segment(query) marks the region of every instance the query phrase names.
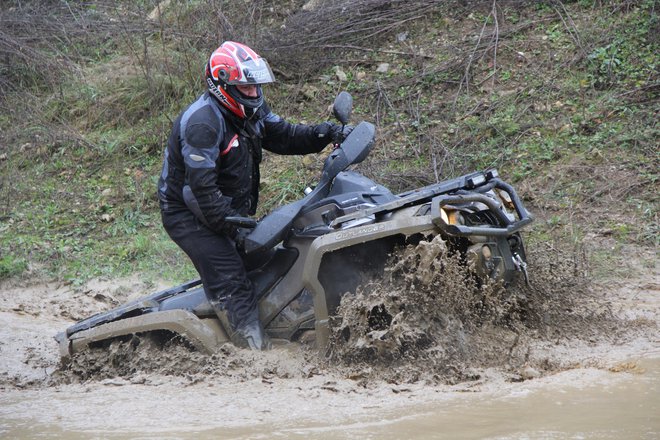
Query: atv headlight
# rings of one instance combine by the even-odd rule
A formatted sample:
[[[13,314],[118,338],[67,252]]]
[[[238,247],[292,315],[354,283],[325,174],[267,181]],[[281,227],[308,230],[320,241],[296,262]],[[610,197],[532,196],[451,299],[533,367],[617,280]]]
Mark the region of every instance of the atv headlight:
[[[486,244],[482,246],[481,251],[483,257],[486,261],[490,260],[492,256],[492,252],[490,248],[490,247]]]
[[[442,208],[440,208],[440,216],[442,220],[445,224],[449,224],[449,218],[446,210]]]
[[[454,210],[447,210],[443,208],[440,208],[440,216],[444,223],[452,225],[464,225],[465,221],[463,216],[460,211]]]
[[[465,221],[463,216],[461,212],[455,210],[448,213],[449,220],[449,224],[456,225],[464,225]]]

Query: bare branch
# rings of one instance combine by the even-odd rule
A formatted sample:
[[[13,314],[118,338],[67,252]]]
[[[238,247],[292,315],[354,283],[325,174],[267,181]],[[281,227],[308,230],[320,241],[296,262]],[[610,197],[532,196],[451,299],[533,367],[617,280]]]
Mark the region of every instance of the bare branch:
[[[582,44],[580,36],[576,26],[565,7],[561,0],[556,0],[556,3],[561,7],[562,11],[558,10],[557,6],[553,6],[553,8],[562,21],[565,28],[575,43],[580,50],[582,58],[588,55],[585,49]]]
[[[492,84],[491,92],[495,85],[496,74],[497,68],[497,54],[499,39],[499,27],[496,0],[493,0],[491,15],[493,16],[494,22],[494,30],[493,37],[494,41],[493,58]]]

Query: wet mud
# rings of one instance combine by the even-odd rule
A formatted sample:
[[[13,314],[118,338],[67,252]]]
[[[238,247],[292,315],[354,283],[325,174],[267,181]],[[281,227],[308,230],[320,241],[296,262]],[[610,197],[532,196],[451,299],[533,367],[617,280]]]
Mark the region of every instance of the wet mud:
[[[478,279],[459,255],[450,253],[449,248],[439,235],[433,239],[406,248],[393,257],[384,279],[363,286],[355,296],[345,296],[339,309],[332,350],[332,360],[348,367],[353,375],[376,378],[388,381],[450,383],[478,379],[482,369],[497,368],[512,381],[520,381],[571,368],[577,360],[548,357],[543,347],[552,344],[596,343],[619,344],[636,334],[653,334],[658,323],[648,319],[622,319],[615,314],[610,300],[595,291],[589,279],[584,254],[538,247],[528,255],[529,272],[533,275],[527,284],[521,276],[510,286]]]
[[[320,420],[342,423],[383,417],[395,419],[402,408],[416,413],[420,406],[442,401],[459,392],[496,393],[535,383],[553,387],[576,371],[598,371],[607,374],[644,375],[644,359],[660,359],[658,328],[660,293],[655,266],[636,267],[628,279],[592,283],[584,254],[537,244],[528,254],[530,285],[520,280],[508,286],[481,280],[438,238],[398,250],[382,278],[363,284],[355,295],[345,296],[335,318],[330,349],[323,357],[312,347],[298,344],[279,344],[271,352],[255,353],[227,345],[210,357],[197,352],[184,340],[172,334],[138,335],[77,354],[66,364],[61,364],[53,336],[73,322],[162,287],[149,285],[135,279],[94,282],[80,288],[50,284],[0,285],[0,388],[3,394],[0,415],[0,433],[14,433],[27,418],[41,419],[51,410],[70,422],[65,427],[56,416],[47,422],[64,430],[63,438],[74,432],[88,432],[105,423],[89,415],[87,424],[78,418],[85,417],[81,404],[102,409],[105,395],[117,413],[125,414],[112,425],[123,426],[130,432],[141,432],[145,416],[138,408],[163,406],[205,426],[235,427],[240,438],[247,427],[285,421],[289,427]],[[214,408],[214,416],[223,420],[204,424],[204,407]],[[149,414],[167,425],[170,421],[153,413]],[[45,402],[57,402],[58,407],[44,408]],[[178,404],[197,409],[187,412]]]

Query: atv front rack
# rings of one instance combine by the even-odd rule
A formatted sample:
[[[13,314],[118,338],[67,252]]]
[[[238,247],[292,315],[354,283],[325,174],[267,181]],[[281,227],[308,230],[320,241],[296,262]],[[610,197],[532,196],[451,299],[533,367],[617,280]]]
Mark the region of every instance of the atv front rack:
[[[396,200],[370,208],[361,209],[333,220],[328,226],[338,229],[341,225],[350,221],[366,217],[383,214],[426,201],[432,201],[432,215],[434,224],[449,235],[495,235],[499,236],[512,234],[533,221],[533,217],[524,207],[514,188],[500,179],[497,170],[493,169],[487,171],[473,173],[416,190],[400,194]],[[478,202],[487,205],[500,221],[502,227],[498,228],[486,227],[474,227],[462,225],[450,225],[442,219],[440,209],[452,203]],[[500,189],[508,194],[519,218],[513,222],[504,214],[495,200],[482,194],[495,188]]]
[[[496,178],[492,178],[487,185],[478,188],[478,192],[470,192],[437,196],[432,200],[431,213],[433,223],[449,236],[470,236],[477,235],[500,236],[509,236],[520,230],[525,226],[533,221],[533,217],[526,211],[513,187]],[[487,206],[500,223],[501,227],[483,226],[471,226],[459,224],[450,224],[442,211],[446,207],[465,204],[467,203],[481,203]],[[483,194],[481,192],[489,191],[494,188],[506,192],[509,196],[518,216],[518,220],[511,220],[501,208],[500,203],[494,199]]]

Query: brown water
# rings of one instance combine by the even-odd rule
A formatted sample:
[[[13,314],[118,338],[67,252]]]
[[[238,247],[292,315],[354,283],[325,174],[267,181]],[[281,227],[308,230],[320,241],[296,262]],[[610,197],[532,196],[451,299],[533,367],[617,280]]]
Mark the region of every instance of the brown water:
[[[0,438],[17,439],[271,439],[660,439],[660,289],[656,267],[646,266],[633,277],[578,290],[581,285],[553,283],[537,307],[553,325],[539,328],[545,333],[519,326],[520,339],[494,321],[475,328],[448,325],[427,331],[448,335],[432,342],[438,344],[430,356],[426,348],[411,352],[406,341],[427,342],[413,337],[415,328],[400,320],[397,334],[391,326],[381,339],[365,339],[372,331],[360,335],[366,343],[386,342],[388,351],[407,349],[408,363],[388,358],[386,349],[369,365],[349,356],[357,347],[349,344],[333,365],[320,363],[296,343],[260,354],[227,346],[211,358],[187,350],[183,345],[157,351],[145,341],[132,352],[129,343],[81,356],[67,368],[61,368],[53,335],[75,321],[118,304],[153,288],[133,279],[91,284],[82,289],[47,284],[0,286]],[[390,291],[401,288],[394,284],[383,291],[373,290],[358,307],[395,313],[399,305]],[[455,316],[471,317],[463,302],[443,304]],[[344,318],[354,335],[366,326],[348,313]],[[425,294],[442,290],[431,281]],[[421,315],[432,316],[433,310],[418,310]]]
[[[303,396],[307,390],[301,389],[297,399],[276,404],[280,396],[291,396],[295,389],[288,384],[266,384],[254,381],[232,387],[204,384],[185,387],[178,383],[164,383],[152,386],[115,383],[64,386],[42,390],[3,393],[0,397],[0,437],[5,438],[207,439],[216,438],[252,439],[271,438],[330,439],[474,439],[655,439],[660,437],[660,352],[649,353],[650,358],[632,361],[633,371],[619,373],[593,369],[577,369],[517,384],[492,382],[471,389],[415,388],[388,396],[378,389],[370,395],[348,395],[327,391],[328,401],[319,403],[319,397]],[[401,402],[391,401],[396,394]]]
[[[561,374],[549,380],[483,396],[473,395],[465,398],[426,407],[424,413],[393,423],[372,438],[431,438],[470,439],[476,438],[501,439],[655,439],[660,437],[660,358],[639,363],[648,369],[642,374],[627,374],[622,377],[600,371],[575,371]]]

